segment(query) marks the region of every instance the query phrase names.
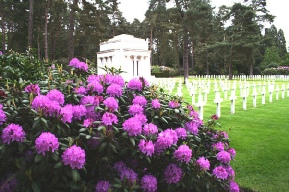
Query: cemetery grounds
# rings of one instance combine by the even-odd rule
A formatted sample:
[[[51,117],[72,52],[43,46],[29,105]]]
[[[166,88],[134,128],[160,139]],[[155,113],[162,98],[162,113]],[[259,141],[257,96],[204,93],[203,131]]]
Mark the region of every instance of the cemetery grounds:
[[[289,102],[289,80],[270,80],[266,79],[260,80],[253,80],[237,79],[233,80],[219,79],[213,79],[190,77],[186,85],[182,84],[183,78],[158,78],[156,81],[159,86],[163,88],[165,92],[183,97],[183,99],[193,105],[194,109],[198,111],[203,107],[203,121],[209,120],[211,116],[217,112],[216,93],[218,91],[222,102],[219,103],[220,107],[220,117],[218,121],[221,125],[218,129],[226,131],[229,135],[231,147],[235,148],[237,152],[235,159],[232,163],[236,176],[235,180],[245,191],[276,192],[283,192],[288,191],[289,187],[289,120],[288,116]],[[194,99],[192,96],[192,84],[195,88],[195,94]],[[198,97],[204,102],[198,103]],[[236,96],[231,97],[234,91]],[[235,103],[232,109],[233,99]]]

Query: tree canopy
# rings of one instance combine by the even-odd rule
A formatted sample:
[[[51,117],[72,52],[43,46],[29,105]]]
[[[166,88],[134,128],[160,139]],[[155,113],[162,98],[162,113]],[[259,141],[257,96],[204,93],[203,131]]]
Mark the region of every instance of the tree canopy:
[[[132,22],[128,22],[119,9],[120,0],[75,0],[71,1],[61,0],[0,0],[0,29],[2,52],[13,50],[19,52],[24,52],[29,48],[39,59],[48,60],[56,60],[67,63],[72,57],[86,58],[96,63],[96,54],[99,49],[99,43],[120,34],[130,34],[136,37],[150,39],[149,49],[152,51],[151,64],[177,68],[185,78],[193,74],[227,74],[231,77],[235,74],[246,74],[251,75],[256,74],[271,62],[272,55],[279,54],[274,61],[278,65],[285,64],[288,57],[285,38],[282,29],[278,29],[272,24],[274,17],[266,8],[266,0],[246,0],[242,3],[236,3],[229,7],[225,5],[217,8],[212,6],[210,0],[150,0],[143,22],[136,19]],[[268,29],[264,27],[266,23],[271,24]],[[173,6],[168,7],[168,3]]]

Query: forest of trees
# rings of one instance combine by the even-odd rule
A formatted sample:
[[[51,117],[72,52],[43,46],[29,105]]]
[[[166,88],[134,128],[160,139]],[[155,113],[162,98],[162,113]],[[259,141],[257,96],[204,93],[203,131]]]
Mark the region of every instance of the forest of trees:
[[[129,34],[139,38],[150,39],[149,47],[152,51],[152,65],[166,66],[176,68],[183,72],[186,78],[190,73],[197,74],[229,74],[230,78],[234,74],[261,74],[263,70],[271,66],[289,66],[289,56],[286,46],[286,41],[282,29],[278,29],[273,25],[274,17],[266,8],[266,0],[244,0],[244,3],[235,3],[232,7],[222,6],[218,8],[212,7],[210,0],[170,0],[174,6],[167,7],[168,0],[151,0],[143,22],[136,19],[130,23],[123,16],[118,7],[120,0],[0,0],[0,39],[3,53],[12,50],[19,52],[24,52],[29,49],[40,59],[47,61],[57,60],[61,62],[68,62],[72,57],[86,58],[96,63],[96,54],[99,49],[99,43],[120,34]]]

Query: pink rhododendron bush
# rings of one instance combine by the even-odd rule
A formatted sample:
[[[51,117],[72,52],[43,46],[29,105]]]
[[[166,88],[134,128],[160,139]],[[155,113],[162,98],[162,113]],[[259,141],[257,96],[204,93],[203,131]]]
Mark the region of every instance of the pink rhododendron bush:
[[[212,116],[208,121],[204,122],[198,118],[198,114],[194,108],[180,98],[166,94],[155,85],[151,85],[143,78],[134,78],[127,82],[123,80],[119,72],[114,69],[108,69],[108,75],[98,75],[85,63],[74,58],[67,68],[72,71],[65,71],[60,64],[51,67],[44,73],[44,77],[34,82],[24,81],[17,85],[7,85],[0,88],[4,93],[0,98],[0,128],[1,132],[0,149],[0,191],[94,191],[98,192],[119,191],[139,191],[150,192],[161,191],[170,192],[205,191],[239,191],[239,187],[234,181],[235,174],[230,164],[236,153],[234,149],[230,148],[228,135],[224,132],[214,129],[218,117]]]

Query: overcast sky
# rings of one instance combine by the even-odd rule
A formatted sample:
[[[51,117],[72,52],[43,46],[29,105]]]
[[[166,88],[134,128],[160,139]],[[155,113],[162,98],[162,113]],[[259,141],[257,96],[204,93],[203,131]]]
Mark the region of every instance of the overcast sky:
[[[270,12],[272,15],[276,16],[275,21],[274,19],[274,24],[277,28],[278,29],[282,29],[284,33],[286,39],[287,45],[288,48],[289,44],[289,10],[287,4],[288,4],[288,0],[267,0],[267,8]],[[130,22],[132,22],[135,17],[141,21],[146,17],[144,15],[148,7],[148,0],[120,0],[119,10],[123,12],[123,16]],[[244,2],[241,0],[211,0],[212,4],[212,5],[217,7],[222,5],[226,5],[230,6],[231,5],[235,2]]]

